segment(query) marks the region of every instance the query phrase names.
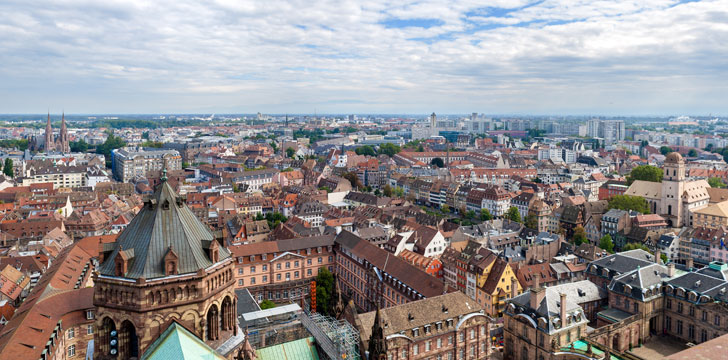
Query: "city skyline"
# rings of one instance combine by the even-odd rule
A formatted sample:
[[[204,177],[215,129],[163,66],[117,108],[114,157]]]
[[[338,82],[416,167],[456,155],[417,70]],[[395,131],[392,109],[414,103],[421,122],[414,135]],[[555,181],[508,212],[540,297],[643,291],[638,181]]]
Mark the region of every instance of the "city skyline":
[[[64,108],[67,114],[118,113],[295,113],[348,114],[468,113],[550,115],[562,114],[641,115],[728,115],[723,97],[727,68],[722,62],[728,48],[720,39],[727,37],[726,1],[694,1],[587,3],[573,4],[557,1],[496,1],[486,8],[464,2],[441,1],[413,2],[396,5],[375,2],[319,3],[272,2],[239,4],[221,1],[212,4],[181,1],[148,5],[133,2],[105,3],[28,4],[10,1],[0,5],[5,16],[0,26],[7,35],[0,39],[0,77],[0,113],[40,113],[39,108]]]

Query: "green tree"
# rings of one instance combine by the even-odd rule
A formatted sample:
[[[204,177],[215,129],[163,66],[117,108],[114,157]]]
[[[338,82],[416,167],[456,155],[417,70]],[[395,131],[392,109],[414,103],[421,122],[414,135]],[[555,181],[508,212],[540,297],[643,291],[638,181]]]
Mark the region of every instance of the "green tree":
[[[446,204],[444,204],[443,206],[442,204],[441,211],[444,213],[449,213],[450,211],[450,207]]]
[[[12,178],[14,176],[13,161],[13,160],[9,157],[5,159],[3,170],[3,173],[7,176]]]
[[[382,144],[379,148],[379,154],[384,154],[390,156],[388,157],[392,157],[396,154],[400,152],[401,150],[400,146],[394,144],[388,143],[384,143],[386,144]]]
[[[263,310],[270,309],[276,307],[276,305],[273,301],[266,299],[260,303],[260,308]]]
[[[82,139],[78,141],[70,141],[69,145],[71,152],[85,152],[89,149],[89,144],[87,143]]]
[[[293,158],[295,154],[295,150],[292,148],[290,147],[286,149],[286,156],[289,158]]]
[[[149,140],[142,143],[141,144],[142,147],[147,148],[161,148],[163,147],[163,143],[158,141],[149,141]]]
[[[25,151],[29,146],[29,141],[26,139],[3,139],[5,140],[0,140],[0,147],[3,148],[16,148],[21,151]]]
[[[639,180],[655,182],[661,182],[663,177],[663,171],[659,168],[654,166],[648,165],[641,165],[634,168],[627,177],[627,184],[630,185],[636,180]]]
[[[383,187],[383,192],[384,196],[388,197],[392,197],[393,191],[392,187],[388,184]]]
[[[265,214],[265,220],[267,220],[270,229],[273,229],[277,227],[280,223],[284,223],[288,220],[282,213],[278,212],[270,212]]]
[[[532,215],[527,215],[524,222],[525,227],[526,227],[530,229],[538,229],[538,221],[536,216]]]
[[[424,148],[422,144],[419,144],[417,147],[417,152],[424,152]]]
[[[707,180],[710,186],[714,188],[724,188],[727,186],[726,185],[720,178],[716,177],[712,177]]]
[[[522,221],[520,213],[517,207],[513,206],[508,209],[508,210],[505,215],[506,218],[512,221],[520,223]]]
[[[670,147],[666,146],[661,146],[659,150],[662,155],[666,155],[673,151]]]
[[[663,264],[667,264],[669,259],[668,258],[666,254],[662,253],[660,253],[661,260],[663,261]]]
[[[432,159],[430,164],[439,168],[443,168],[445,166],[444,162],[442,158],[437,157]]]
[[[698,155],[697,151],[694,149],[690,149],[688,153],[688,156],[691,157],[697,157]]]
[[[368,145],[364,145],[355,149],[355,153],[359,155],[361,155],[376,156],[376,152],[372,147]]]
[[[585,229],[580,225],[574,228],[574,231],[572,237],[572,242],[577,246],[581,245],[581,244],[586,242],[587,240]]]
[[[126,146],[125,141],[120,137],[116,136],[110,133],[109,135],[104,143],[96,147],[96,152],[105,156],[107,164],[107,167],[110,167],[111,159],[111,151]]]
[[[613,253],[614,245],[613,241],[610,235],[608,234],[607,234],[600,239],[599,247],[605,250],[610,253]]]
[[[400,198],[404,197],[404,189],[400,187],[395,187],[394,192],[395,195]]]
[[[471,219],[475,217],[475,212],[472,210],[467,210],[464,214],[464,215],[467,219]]]
[[[273,141],[269,143],[269,144],[273,150],[274,153],[277,153],[278,149],[278,148],[277,144]]]
[[[542,180],[539,178],[537,177],[533,179],[533,182],[536,183],[542,183]]]
[[[186,169],[190,167],[190,163],[185,161],[183,161],[182,164],[182,168],[185,169]]]
[[[481,209],[480,218],[481,221],[489,221],[493,219],[493,217],[489,211],[488,209]]]
[[[650,214],[649,205],[645,199],[639,196],[623,195],[615,195],[608,200],[608,209],[619,209],[627,211],[631,211],[630,210],[639,212],[643,214]]]
[[[638,249],[641,249],[645,251],[650,252],[649,248],[646,245],[637,243],[630,243],[626,244],[622,250],[622,251],[626,251]]]
[[[316,279],[316,292],[317,312],[327,315],[331,313],[333,309],[330,309],[331,298],[335,295],[333,294],[334,288],[334,278],[330,271],[324,267],[320,267]]]
[[[382,195],[380,190],[379,189],[375,189],[374,191],[374,195],[376,196],[380,196]]]

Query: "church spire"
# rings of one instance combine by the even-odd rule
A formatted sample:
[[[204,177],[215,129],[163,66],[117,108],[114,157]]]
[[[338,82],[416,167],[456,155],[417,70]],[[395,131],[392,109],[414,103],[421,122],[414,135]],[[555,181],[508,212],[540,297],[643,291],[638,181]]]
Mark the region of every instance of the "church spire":
[[[383,329],[381,322],[381,310],[377,305],[374,322],[368,346],[369,358],[371,360],[382,360],[386,359],[387,349],[386,340],[384,336]]]
[[[62,119],[61,127],[59,137],[59,149],[61,152],[68,153],[70,152],[70,144],[68,138],[67,128],[65,120],[65,112],[63,112]]]
[[[50,115],[48,111],[48,113],[47,122],[45,132],[45,141],[44,148],[46,153],[55,150],[55,143],[54,141],[52,129]]]

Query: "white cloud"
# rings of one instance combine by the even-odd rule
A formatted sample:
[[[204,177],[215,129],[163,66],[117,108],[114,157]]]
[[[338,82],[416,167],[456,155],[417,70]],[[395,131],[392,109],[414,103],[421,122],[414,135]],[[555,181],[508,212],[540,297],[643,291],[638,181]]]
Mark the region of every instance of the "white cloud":
[[[661,113],[671,112],[728,113],[728,107],[720,94],[728,71],[724,60],[728,54],[728,0],[683,3],[655,0],[631,1],[591,1],[489,2],[493,8],[480,8],[483,2],[438,0],[389,3],[385,1],[189,1],[66,1],[5,1],[0,3],[0,80],[0,107],[3,112],[36,112],[54,104],[76,112],[187,112],[212,110],[252,112],[349,112],[562,112]],[[387,28],[382,22],[393,19],[412,21],[431,20],[432,27]]]

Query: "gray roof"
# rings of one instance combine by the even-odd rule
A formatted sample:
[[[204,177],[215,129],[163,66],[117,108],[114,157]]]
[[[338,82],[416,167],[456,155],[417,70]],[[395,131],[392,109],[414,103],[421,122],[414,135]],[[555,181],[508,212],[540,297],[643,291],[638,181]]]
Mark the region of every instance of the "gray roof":
[[[610,270],[609,278],[635,270],[639,266],[644,267],[654,263],[654,256],[643,250],[639,249],[632,250],[618,253],[591,262],[587,268],[587,271],[593,273],[592,267],[596,266],[601,269],[605,268]],[[600,270],[597,275],[602,275]]]
[[[101,266],[100,274],[115,277],[114,261],[120,250],[131,257],[127,272],[123,277],[152,279],[166,276],[164,269],[164,256],[172,249],[178,258],[177,274],[193,273],[213,265],[207,253],[209,247],[215,239],[206,225],[203,225],[165,180],[156,190],[153,196],[147,201],[142,209],[118,237],[114,249]],[[229,251],[225,247],[219,246],[219,261],[230,257]]]
[[[667,280],[669,278],[667,274],[667,266],[654,263],[644,267],[639,267],[633,271],[614,277],[609,287],[613,291],[624,294],[630,297],[643,301],[663,295],[660,290],[662,285],[663,280]]]

